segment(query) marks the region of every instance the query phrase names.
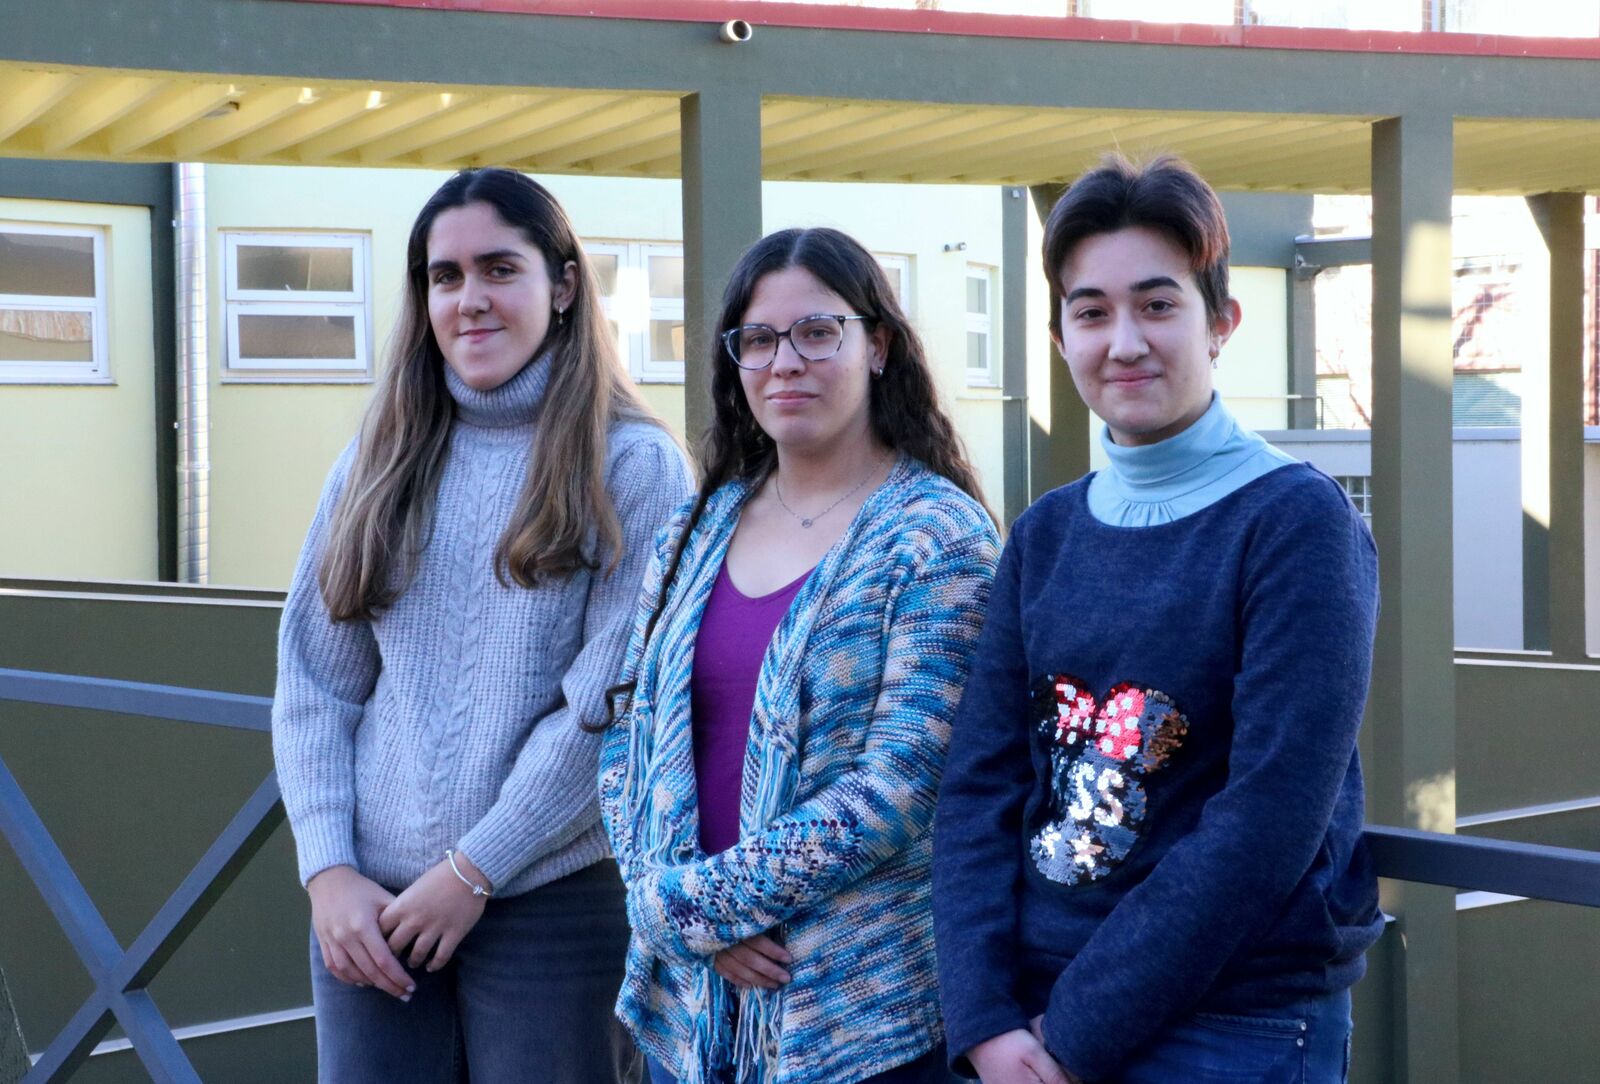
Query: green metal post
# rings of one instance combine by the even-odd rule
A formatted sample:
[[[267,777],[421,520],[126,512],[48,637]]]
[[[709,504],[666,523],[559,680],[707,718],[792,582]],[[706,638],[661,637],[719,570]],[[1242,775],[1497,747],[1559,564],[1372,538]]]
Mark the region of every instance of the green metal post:
[[[1451,315],[1452,117],[1444,113],[1419,113],[1378,121],[1372,131],[1373,256],[1373,527],[1379,550],[1382,605],[1368,714],[1374,726],[1370,819],[1376,823],[1454,832],[1456,815],[1455,784],[1456,741],[1452,553],[1452,400],[1453,354]],[[1413,1084],[1448,1084],[1459,1079],[1457,936],[1453,890],[1388,881],[1384,906],[1399,919],[1403,947],[1394,974],[1397,1013],[1395,1079]]]
[[[1297,430],[1318,428],[1319,420],[1316,375],[1315,284],[1318,269],[1294,267],[1287,272],[1288,350],[1288,393],[1295,398],[1288,400],[1287,419],[1288,428]]]
[[[1548,353],[1545,357],[1531,356],[1524,361],[1521,424],[1524,648],[1550,651],[1559,659],[1581,662],[1585,656],[1584,597],[1584,481],[1582,420],[1584,292],[1584,196],[1579,193],[1549,193],[1528,197],[1528,204],[1543,235],[1548,253],[1549,319]]]
[[[743,251],[762,236],[761,185],[761,103],[758,91],[717,89],[686,95],[681,103],[682,204],[685,263],[685,432],[691,442],[697,440],[711,420],[711,381],[714,328],[729,273]]]
[[[1006,526],[1014,522],[1029,503],[1028,475],[1029,435],[1027,389],[1027,345],[1030,321],[1027,309],[1027,283],[1034,266],[1028,244],[1028,202],[1023,187],[1005,186],[1000,189],[1002,204],[1001,344],[1003,353],[1001,371],[1002,394],[1003,488],[1001,516]]]
[[[1030,446],[1029,496],[1034,499],[1051,489],[1079,478],[1089,470],[1090,413],[1074,386],[1065,362],[1052,342],[1046,387],[1032,390],[1030,394],[1032,428]],[[1046,184],[1030,186],[1030,194],[1040,221],[1046,220],[1050,210],[1065,190],[1065,186]],[[1033,334],[1046,334],[1042,328]]]

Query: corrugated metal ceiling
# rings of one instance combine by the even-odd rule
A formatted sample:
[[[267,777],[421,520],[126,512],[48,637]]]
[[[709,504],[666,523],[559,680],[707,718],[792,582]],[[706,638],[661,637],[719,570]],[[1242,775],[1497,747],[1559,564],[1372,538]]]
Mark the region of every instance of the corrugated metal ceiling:
[[[678,95],[511,88],[206,77],[180,73],[48,69],[0,64],[0,157],[442,168],[495,164],[536,172],[657,177],[679,176]],[[1065,180],[1109,149],[1140,156],[1168,150],[1186,157],[1218,188],[1361,193],[1369,186],[1369,118],[1287,114],[1076,110],[773,98],[763,104],[763,174],[772,179],[1026,184]],[[1496,193],[1600,189],[1600,121],[1458,120],[1454,182],[1458,191]]]

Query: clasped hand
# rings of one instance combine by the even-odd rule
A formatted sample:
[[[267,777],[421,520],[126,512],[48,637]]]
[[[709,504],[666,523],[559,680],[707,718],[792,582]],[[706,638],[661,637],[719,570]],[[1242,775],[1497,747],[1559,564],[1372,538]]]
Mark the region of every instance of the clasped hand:
[[[1042,1017],[1034,1017],[1026,1030],[1018,1029],[998,1035],[972,1048],[967,1055],[983,1084],[1082,1084],[1079,1080],[1056,1062],[1044,1045],[1042,1030]]]
[[[353,985],[375,987],[402,1000],[409,1000],[416,986],[402,965],[436,972],[447,964],[461,942],[482,916],[486,900],[463,885],[446,862],[438,863],[397,896],[348,866],[334,866],[314,876],[306,886],[312,902],[312,921],[326,969],[337,978]],[[465,875],[483,884],[482,874],[459,852],[456,857]]]
[[[787,950],[766,934],[757,934],[718,952],[713,957],[713,966],[716,972],[734,985],[743,989],[758,988],[774,990],[791,981],[791,976],[787,969],[793,958]]]

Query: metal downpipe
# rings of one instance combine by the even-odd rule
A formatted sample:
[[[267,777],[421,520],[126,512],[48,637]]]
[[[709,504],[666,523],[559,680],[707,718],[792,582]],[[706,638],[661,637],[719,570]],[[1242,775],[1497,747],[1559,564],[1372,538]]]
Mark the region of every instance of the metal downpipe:
[[[209,580],[209,394],[207,248],[204,164],[180,162],[174,166],[177,258],[178,521],[177,526],[178,575],[181,582],[204,584]]]

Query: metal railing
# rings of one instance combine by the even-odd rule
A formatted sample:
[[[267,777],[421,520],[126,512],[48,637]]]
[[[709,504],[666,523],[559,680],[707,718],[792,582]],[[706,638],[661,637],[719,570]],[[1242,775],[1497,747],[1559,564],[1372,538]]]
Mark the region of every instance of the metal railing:
[[[66,1080],[116,1021],[122,1026],[151,1079],[162,1084],[197,1084],[201,1080],[148,991],[149,984],[285,818],[274,772],[269,774],[127,950],[121,947],[7,766],[0,757],[0,828],[94,982],[94,989],[24,1078],[24,1084]],[[1600,853],[1370,825],[1365,832],[1378,876],[1600,908]],[[0,669],[0,700],[94,710],[257,731],[270,730],[269,698],[103,679]]]
[[[9,768],[0,756],[0,828],[93,981],[94,990],[50,1043],[23,1081],[28,1084],[67,1080],[115,1023],[120,1024],[152,1080],[164,1084],[199,1084],[200,1078],[148,991],[148,986],[285,818],[275,773],[271,771],[127,949],[121,946]],[[122,713],[160,719],[258,731],[270,731],[270,698],[0,668],[0,700]]]

